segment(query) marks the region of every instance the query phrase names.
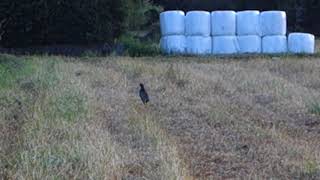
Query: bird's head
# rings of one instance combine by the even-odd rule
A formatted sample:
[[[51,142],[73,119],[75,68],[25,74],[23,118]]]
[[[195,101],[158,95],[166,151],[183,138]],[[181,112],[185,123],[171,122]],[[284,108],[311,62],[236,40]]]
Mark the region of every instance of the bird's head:
[[[141,88],[144,88],[144,85],[141,83],[139,84]]]

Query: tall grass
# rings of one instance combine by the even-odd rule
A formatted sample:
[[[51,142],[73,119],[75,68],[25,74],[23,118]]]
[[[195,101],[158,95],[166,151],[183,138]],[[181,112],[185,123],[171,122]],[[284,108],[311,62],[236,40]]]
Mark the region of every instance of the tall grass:
[[[68,72],[63,74],[65,64],[53,57],[23,57],[19,58],[5,55],[2,55],[0,64],[1,74],[0,78],[1,90],[1,141],[1,176],[5,178],[10,178],[44,179],[51,178],[55,179],[80,177],[83,178],[88,178],[95,173],[97,166],[88,167],[92,163],[89,156],[93,154],[86,149],[89,145],[90,141],[86,129],[86,120],[90,120],[88,115],[89,109],[87,99],[88,94],[82,90],[80,84],[75,83],[76,80],[69,76]],[[111,157],[108,153],[112,146],[108,139],[99,143],[107,143],[104,149],[107,158]],[[104,160],[105,165],[98,164],[102,166],[108,166],[108,160]]]
[[[155,115],[151,112],[147,112],[145,116],[140,116],[139,106],[133,106],[131,112],[128,116],[128,121],[134,122],[131,127],[133,136],[142,137],[141,141],[151,138],[151,142],[144,145],[154,148],[156,164],[155,168],[145,169],[150,162],[144,163],[129,147],[117,142],[109,131],[103,128],[105,122],[101,118],[98,112],[99,107],[93,84],[104,76],[100,74],[91,79],[82,79],[81,74],[74,69],[77,64],[65,62],[58,57],[17,57],[5,55],[0,55],[1,61],[0,65],[1,73],[0,80],[1,84],[0,123],[0,146],[0,177],[4,178],[41,179],[107,179],[118,178],[135,175],[145,176],[150,178],[175,179],[182,176],[183,170],[175,148],[167,136],[154,121]]]
[[[121,57],[93,58],[87,57],[80,59],[50,56],[17,56],[0,55],[0,179],[163,179],[225,179],[229,178],[260,179],[319,179],[319,116],[317,103],[311,104],[320,100],[319,59],[301,60],[296,56],[294,62],[287,56],[272,60],[268,57],[258,57],[249,60],[240,58],[219,60],[215,58],[174,57],[138,58]],[[150,97],[150,103],[146,106],[141,103],[138,94],[139,83],[144,83]]]

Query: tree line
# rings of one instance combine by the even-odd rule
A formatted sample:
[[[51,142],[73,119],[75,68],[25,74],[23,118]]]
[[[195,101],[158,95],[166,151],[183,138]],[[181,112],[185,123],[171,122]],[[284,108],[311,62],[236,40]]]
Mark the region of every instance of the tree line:
[[[77,44],[108,43],[114,43],[125,34],[130,34],[135,36],[143,34],[153,33],[153,40],[157,40],[159,36],[159,13],[163,10],[181,9],[185,11],[194,10],[207,10],[209,11],[231,9],[237,11],[247,9],[270,10],[278,9],[286,11],[288,18],[288,31],[300,31],[309,32],[320,36],[320,23],[317,23],[320,13],[320,0],[288,0],[284,1],[272,0],[265,1],[257,0],[240,0],[236,1],[232,0],[159,0],[96,0],[94,1],[82,0],[2,0],[0,3],[0,47],[23,47],[33,45]]]

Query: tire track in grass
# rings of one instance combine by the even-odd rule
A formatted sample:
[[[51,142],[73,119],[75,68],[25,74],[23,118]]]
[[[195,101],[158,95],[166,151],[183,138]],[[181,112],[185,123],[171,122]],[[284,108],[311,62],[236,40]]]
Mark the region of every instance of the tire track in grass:
[[[249,111],[254,112],[258,115],[261,114],[266,114],[262,112],[266,110],[259,110],[255,107],[258,105],[249,103],[247,106],[249,107],[249,109],[244,111],[247,112],[245,111],[251,112]],[[232,101],[236,100],[236,104],[238,104],[237,106],[241,107],[245,109],[246,109],[245,101],[246,102],[250,102],[250,95],[248,100],[242,99],[244,100],[238,99],[239,100],[233,99]],[[279,117],[277,118],[282,118],[278,120],[281,120],[283,118],[287,119],[286,121],[290,120],[291,119],[290,117],[286,117],[280,113],[281,114],[277,113],[276,112],[275,116],[271,117],[274,119],[275,117],[276,119],[278,115]],[[295,127],[289,124],[288,124],[284,126],[288,126],[295,129],[299,129],[298,128],[296,125]],[[249,118],[256,117],[256,115],[252,114],[251,115],[247,117]],[[284,129],[279,129],[279,131],[287,131]],[[305,139],[304,138],[300,141],[302,142],[307,139]],[[247,116],[245,115],[241,115],[238,117]],[[316,143],[314,147],[318,147],[316,145]],[[305,135],[301,134],[303,138],[303,136]],[[313,140],[308,141],[310,142]],[[291,137],[294,138],[294,137],[295,136]],[[242,70],[245,71],[247,70]],[[266,118],[268,118],[267,116]],[[256,111],[258,112],[255,112]],[[273,115],[273,112],[272,113]]]
[[[295,176],[293,171],[300,172],[303,165],[291,158],[300,158],[314,148],[307,149],[303,147],[312,145],[307,141],[303,143],[304,139],[300,137],[295,138],[286,134],[287,130],[298,128],[286,121],[292,121],[284,114],[271,108],[265,104],[260,104],[255,101],[255,95],[262,92],[268,94],[264,89],[264,84],[257,88],[253,87],[246,87],[248,84],[237,84],[244,78],[248,76],[255,76],[260,70],[249,71],[233,62],[221,64],[181,63],[173,67],[173,73],[178,73],[178,76],[166,76],[170,62],[157,64],[150,62],[139,61],[128,62],[124,59],[121,63],[125,63],[124,69],[116,65],[111,65],[107,71],[102,63],[100,70],[94,71],[98,76],[107,78],[98,80],[100,85],[94,87],[94,97],[99,99],[96,107],[100,117],[108,131],[115,137],[114,141],[141,155],[144,169],[148,169],[147,153],[158,156],[154,149],[148,150],[151,144],[162,144],[155,142],[157,138],[165,144],[160,146],[159,152],[166,152],[166,147],[174,145],[178,155],[167,153],[164,159],[175,157],[187,164],[187,170],[186,174],[193,175],[199,178],[211,178],[262,177],[271,177],[286,178]],[[135,97],[135,86],[142,80],[152,87],[151,96],[152,106],[147,109],[141,108],[139,104],[140,100]],[[282,122],[281,126],[270,126],[270,119]],[[183,86],[178,86],[178,79],[186,80]],[[139,139],[130,144],[128,137]],[[266,76],[270,79],[268,74],[255,77],[262,78]],[[243,71],[248,71],[247,75],[239,74]],[[286,105],[293,101],[288,99]],[[149,170],[150,174],[158,174]],[[134,67],[129,66],[133,63],[136,63]],[[150,162],[156,162],[152,157]],[[264,82],[255,82],[259,85]],[[141,146],[136,142],[142,142]]]
[[[99,79],[101,86],[94,86],[92,90],[94,91],[97,100],[96,105],[98,115],[104,119],[103,125],[113,138],[112,139],[123,147],[125,147],[141,158],[141,160],[131,165],[133,166],[138,165],[141,167],[138,174],[136,174],[130,170],[126,173],[137,177],[141,177],[161,179],[179,179],[183,174],[183,169],[180,165],[180,161],[175,149],[175,145],[156,122],[157,120],[156,116],[153,111],[142,107],[143,105],[137,104],[132,91],[133,83],[131,82],[133,74],[140,74],[140,70],[137,64],[132,71],[127,69],[131,67],[126,65],[119,68],[116,63],[107,69],[102,68],[95,71],[95,76],[104,77],[108,77],[108,79]],[[133,75],[134,79],[139,76]],[[131,157],[123,157],[129,159]],[[124,66],[125,70],[122,69]],[[126,161],[126,159],[121,160]]]
[[[189,120],[187,119],[183,119],[181,120],[181,124],[178,122],[174,122],[177,124],[181,125],[183,130],[187,131],[193,129],[197,132],[198,130],[195,129],[195,124],[198,123],[203,125],[197,125],[197,127],[199,126],[203,128],[204,129],[200,132],[204,132],[204,134],[205,134],[211,131],[207,130],[205,130],[206,125],[201,122],[199,122],[198,118],[205,118],[207,114],[203,113],[201,115],[201,108],[198,113],[196,110],[195,114],[191,114],[187,112],[183,112],[189,115],[187,115],[187,117],[192,119],[194,125],[186,126],[186,124],[189,124]],[[231,101],[231,105],[236,107],[234,108],[237,109],[237,100],[241,105],[241,99],[236,100],[238,99],[235,97],[235,94],[226,94],[225,97],[228,101]],[[248,113],[247,114],[248,111],[245,106],[244,110],[243,108],[240,108],[241,111],[240,116],[244,116],[244,119],[242,120],[246,120],[247,117],[249,120],[252,114]],[[178,109],[173,111],[171,111],[171,114],[170,113],[170,111],[165,113],[170,114],[171,116],[175,116],[172,113],[176,113],[179,114],[179,110],[181,111],[182,106]],[[171,132],[173,133],[178,136],[179,136],[183,139],[182,137],[186,138],[186,135],[179,134],[176,132]],[[191,135],[191,137],[194,136],[195,138],[190,138],[192,139],[196,139],[196,137],[198,137],[200,136],[195,133],[194,135]],[[189,109],[189,110],[194,108],[196,107],[189,107],[185,109]],[[196,157],[189,154],[187,157]],[[177,115],[177,118],[183,114],[183,113],[180,112],[181,115]],[[209,73],[207,74],[212,77],[214,76]],[[204,141],[206,141],[201,139],[200,138],[199,142]],[[200,156],[201,153],[197,155],[199,155],[199,157],[205,157],[201,155]],[[172,129],[172,131],[176,131],[178,129]],[[203,100],[201,104],[206,103]],[[281,116],[277,118],[282,120]],[[229,129],[230,130],[226,132],[231,132],[233,131]],[[194,172],[196,173],[194,174],[202,174],[200,173]],[[262,113],[258,111],[257,114],[258,114]],[[203,75],[201,72],[201,77],[203,77]],[[255,109],[254,109],[250,111],[253,111],[254,113]],[[275,114],[275,117],[279,115],[277,114]],[[252,126],[257,126],[254,124],[252,124]],[[197,151],[196,148],[195,150],[191,150],[192,151]],[[179,119],[173,119],[176,121]],[[210,171],[214,172],[216,171],[212,170]],[[172,107],[166,107],[169,108],[174,108]],[[262,123],[264,120],[263,119],[262,117]],[[176,99],[176,101],[180,101],[178,100]],[[198,145],[194,145],[192,146],[196,146]],[[206,82],[209,84],[211,83]],[[260,119],[258,122],[261,121]],[[231,135],[233,133],[229,134]],[[201,160],[198,161],[201,162]],[[230,86],[225,86],[228,87]],[[249,121],[244,121],[247,122]],[[207,135],[202,135],[205,136]],[[187,149],[189,149],[190,150],[188,147]]]

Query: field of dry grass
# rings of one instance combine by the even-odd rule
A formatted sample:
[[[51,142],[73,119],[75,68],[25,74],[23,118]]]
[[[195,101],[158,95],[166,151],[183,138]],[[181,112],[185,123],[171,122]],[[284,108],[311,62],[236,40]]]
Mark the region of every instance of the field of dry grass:
[[[75,58],[41,56],[19,57],[0,55],[0,179],[184,179],[320,179],[320,57],[295,57],[291,56],[275,57],[212,58],[178,57],[131,58],[126,57],[88,58],[73,59]],[[150,104],[144,106],[138,96],[139,82],[144,83],[151,100]]]

